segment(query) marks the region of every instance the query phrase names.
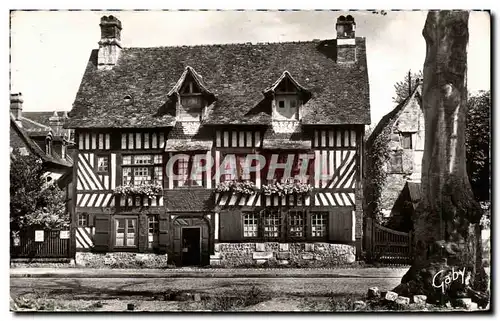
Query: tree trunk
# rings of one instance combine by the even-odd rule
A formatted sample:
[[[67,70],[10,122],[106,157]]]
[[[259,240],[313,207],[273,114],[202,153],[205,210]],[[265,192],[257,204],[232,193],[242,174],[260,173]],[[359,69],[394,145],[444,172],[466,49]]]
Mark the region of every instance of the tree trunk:
[[[479,296],[473,290],[486,292],[485,274],[482,265],[479,221],[481,216],[479,204],[475,201],[466,172],[465,121],[467,111],[466,64],[467,60],[468,26],[469,13],[462,11],[430,11],[428,15],[423,31],[427,46],[423,82],[423,106],[425,122],[425,145],[422,163],[421,198],[414,217],[415,249],[415,261],[395,291],[403,295],[426,294],[430,301],[444,303],[453,298]],[[462,276],[455,274],[457,278],[453,278],[452,270],[463,271],[465,267],[465,274],[462,281]],[[450,282],[445,282],[447,276],[451,276]]]

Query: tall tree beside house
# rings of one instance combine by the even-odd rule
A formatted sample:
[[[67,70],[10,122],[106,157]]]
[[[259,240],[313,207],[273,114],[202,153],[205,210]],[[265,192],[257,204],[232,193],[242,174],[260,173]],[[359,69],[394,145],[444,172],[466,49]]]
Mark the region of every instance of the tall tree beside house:
[[[465,11],[430,11],[422,33],[428,47],[424,66],[423,101],[425,124],[425,146],[423,160],[421,200],[418,205],[414,222],[414,228],[416,245],[414,262],[395,291],[402,295],[419,294],[426,294],[430,301],[443,302],[460,297],[471,297],[480,303],[488,299],[484,293],[487,289],[486,276],[481,264],[480,222],[481,214],[479,205],[475,200],[466,172],[465,126],[467,110],[467,93],[465,79],[467,55],[466,50],[469,36],[468,31],[468,23],[469,13]],[[444,290],[433,284],[442,284],[453,268],[466,271],[464,283],[456,281],[445,285]]]
[[[398,104],[402,103],[408,96],[410,96],[414,88],[418,85],[418,81],[423,78],[423,74],[421,70],[413,74],[410,70],[407,75],[405,75],[404,79],[398,82],[394,85],[395,91],[395,95],[392,101]]]
[[[466,123],[466,145],[467,171],[474,195],[478,201],[490,201],[490,188],[491,184],[490,179],[490,121],[491,95],[490,91],[483,91],[468,98],[468,106],[469,110],[467,114]]]
[[[48,184],[44,176],[44,171],[42,162],[37,156],[29,155],[23,156],[16,152],[14,152],[11,158],[10,177],[10,214],[11,230],[18,230],[30,227],[37,228],[60,228],[69,225],[69,215],[65,209],[65,196],[63,191],[55,184]]]

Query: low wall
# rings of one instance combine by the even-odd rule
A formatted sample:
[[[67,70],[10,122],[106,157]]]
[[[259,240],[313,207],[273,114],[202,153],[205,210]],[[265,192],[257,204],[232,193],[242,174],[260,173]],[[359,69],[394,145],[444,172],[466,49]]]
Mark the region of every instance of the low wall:
[[[168,256],[165,254],[143,253],[134,253],[118,252],[102,253],[80,252],[76,252],[75,261],[76,266],[96,268],[165,268],[169,266],[167,263]]]
[[[354,245],[342,244],[318,243],[287,243],[268,242],[264,243],[219,243],[215,244],[215,252],[210,258],[210,265],[215,266],[219,265],[226,267],[249,266],[256,266],[266,264],[272,266],[313,267],[319,267],[354,263],[356,258],[356,249]]]

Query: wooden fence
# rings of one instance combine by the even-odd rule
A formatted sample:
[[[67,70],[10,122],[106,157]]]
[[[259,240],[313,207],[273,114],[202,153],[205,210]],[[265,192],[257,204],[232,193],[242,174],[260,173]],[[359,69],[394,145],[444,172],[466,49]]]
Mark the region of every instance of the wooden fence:
[[[62,234],[60,230],[43,230],[43,242],[40,237],[42,233],[38,232],[39,240],[35,236],[36,230],[30,230],[19,231],[18,237],[11,235],[10,253],[11,259],[20,258],[70,258],[74,257],[74,253],[71,253],[71,246],[69,232],[64,230]]]
[[[366,219],[365,247],[369,258],[374,261],[391,264],[411,264],[414,257],[413,248],[413,232],[407,233],[390,229],[378,224],[371,218]]]

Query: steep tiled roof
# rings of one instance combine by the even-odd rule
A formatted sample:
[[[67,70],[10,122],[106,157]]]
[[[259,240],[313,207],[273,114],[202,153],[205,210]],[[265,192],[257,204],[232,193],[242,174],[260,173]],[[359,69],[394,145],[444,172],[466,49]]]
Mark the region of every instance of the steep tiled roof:
[[[189,211],[194,212],[209,211],[213,208],[214,204],[214,195],[212,191],[213,190],[201,188],[197,189],[186,189],[180,188],[175,190],[165,190],[164,193],[167,211],[178,211],[182,212]]]
[[[21,147],[20,142],[21,140],[29,150],[29,151],[35,155],[41,158],[44,162],[67,167],[71,167],[72,163],[68,161],[63,159],[57,154],[53,155],[48,155],[41,149],[39,145],[34,142],[29,136],[27,132],[23,128],[19,127],[12,115],[11,114],[10,125],[11,137],[16,137],[15,139],[11,138],[11,143],[15,143],[16,146],[10,146],[13,147]]]
[[[408,97],[394,108],[394,109],[384,116],[382,118],[376,126],[368,138],[366,145],[368,150],[373,145],[374,141],[381,133],[387,126],[392,126],[398,118],[399,116],[409,104],[412,99],[417,99],[419,104],[421,105],[421,95],[422,85],[418,85]]]
[[[23,115],[20,119],[22,126],[23,129],[31,134],[36,135],[46,135],[51,131],[51,127],[38,122],[28,118],[23,114]]]
[[[202,78],[203,84],[215,95],[216,100],[203,123],[210,124],[269,124],[271,119],[270,109],[262,92],[278,80],[284,71],[288,71],[298,83],[312,93],[312,97],[303,107],[303,124],[366,124],[370,123],[368,77],[366,59],[365,38],[356,38],[356,63],[336,63],[336,40],[258,44],[235,44],[123,49],[116,65],[110,70],[97,70],[97,50],[92,51],[70,115],[71,119],[65,126],[74,128],[111,127],[171,127],[175,121],[172,107],[173,101],[167,98],[188,65]],[[124,99],[127,95],[132,99]]]
[[[181,122],[177,122],[173,128],[170,131],[167,137],[165,147],[165,151],[204,151],[212,149],[213,141],[210,135],[207,135],[210,129],[206,127],[200,127],[195,130],[189,130],[184,126],[190,126],[185,123]]]
[[[264,149],[283,150],[291,149],[294,150],[307,150],[311,149],[311,139],[305,139],[302,132],[300,131],[300,127],[298,127],[297,130],[291,133],[276,133],[271,127],[266,131],[264,135],[263,144],[262,143]]]

